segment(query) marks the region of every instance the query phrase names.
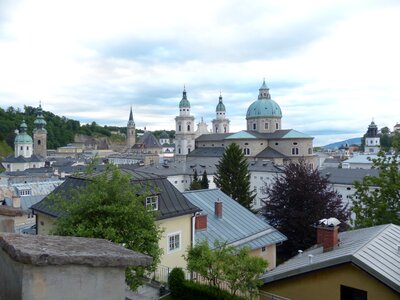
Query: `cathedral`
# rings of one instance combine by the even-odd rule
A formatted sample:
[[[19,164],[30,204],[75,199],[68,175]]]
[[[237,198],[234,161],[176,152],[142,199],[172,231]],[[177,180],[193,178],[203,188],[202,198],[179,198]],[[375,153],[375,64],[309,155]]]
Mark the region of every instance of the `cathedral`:
[[[244,155],[250,160],[271,161],[278,165],[284,165],[291,161],[298,161],[302,159],[306,160],[310,166],[317,167],[315,155],[313,153],[313,137],[307,135],[293,129],[282,129],[282,112],[280,106],[271,97],[269,90],[264,80],[259,90],[257,99],[247,108],[246,119],[247,129],[234,133],[229,133],[229,120],[226,115],[226,109],[221,94],[216,109],[216,117],[212,121],[212,132],[207,131],[202,134],[198,134],[199,128],[196,132],[194,127],[195,119],[190,110],[191,106],[187,96],[186,89],[184,89],[182,99],[179,103],[179,115],[175,119],[176,126],[175,147],[175,152],[176,160],[183,160],[193,157],[211,157],[222,156],[225,147],[232,143],[238,144],[243,150]]]

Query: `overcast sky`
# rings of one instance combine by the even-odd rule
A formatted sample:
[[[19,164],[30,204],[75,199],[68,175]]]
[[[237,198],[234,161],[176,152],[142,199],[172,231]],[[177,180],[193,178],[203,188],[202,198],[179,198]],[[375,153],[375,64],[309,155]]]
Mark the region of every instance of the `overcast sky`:
[[[41,100],[43,109],[86,123],[94,121],[102,125],[126,126],[130,108],[132,104],[136,127],[150,130],[175,129],[175,119],[185,84],[193,115],[198,123],[202,117],[210,127],[221,90],[232,132],[246,129],[245,117],[248,106],[256,99],[264,76],[272,97],[280,106],[283,114],[282,127],[286,129],[292,128],[315,137],[314,145],[322,145],[343,139],[362,136],[373,118],[379,128],[387,126],[391,129],[400,119],[400,1],[338,1],[241,1],[208,1],[60,0],[0,0],[0,107],[37,106]]]

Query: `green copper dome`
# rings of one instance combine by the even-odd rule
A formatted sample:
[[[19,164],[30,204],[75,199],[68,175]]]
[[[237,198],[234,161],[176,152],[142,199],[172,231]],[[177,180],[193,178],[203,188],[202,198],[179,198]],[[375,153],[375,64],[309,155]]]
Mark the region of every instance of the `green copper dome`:
[[[217,105],[216,110],[217,112],[222,111],[226,111],[225,106],[222,101],[222,96],[220,95],[219,99],[219,103]]]
[[[179,104],[179,108],[190,108],[190,102],[188,101],[185,88],[184,88],[183,92],[183,96],[182,99]]]
[[[249,107],[247,111],[246,118],[257,117],[276,117],[281,118],[282,114],[280,106],[272,99],[269,93],[269,89],[266,85],[265,80],[264,80],[262,85],[259,90],[258,100],[254,101]]]
[[[15,138],[15,141],[13,142],[18,143],[33,143],[33,141],[31,137],[30,135],[29,137],[29,135],[25,133],[20,133],[22,134],[18,134]]]

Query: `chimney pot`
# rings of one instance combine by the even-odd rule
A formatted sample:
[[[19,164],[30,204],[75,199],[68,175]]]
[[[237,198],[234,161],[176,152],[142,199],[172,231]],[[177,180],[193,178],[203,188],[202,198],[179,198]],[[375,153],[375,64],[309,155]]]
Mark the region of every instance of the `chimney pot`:
[[[309,260],[309,264],[312,264],[313,262],[313,255],[311,254],[308,255]]]

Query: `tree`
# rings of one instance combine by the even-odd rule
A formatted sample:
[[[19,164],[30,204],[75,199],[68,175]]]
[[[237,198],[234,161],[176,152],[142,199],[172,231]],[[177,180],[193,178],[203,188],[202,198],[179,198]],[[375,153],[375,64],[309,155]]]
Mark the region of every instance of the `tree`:
[[[375,177],[371,176],[365,176],[362,182],[355,181],[356,191],[352,197],[353,205],[352,210],[355,214],[354,227],[359,228],[368,227],[383,224],[392,223],[400,225],[400,184],[399,161],[399,155],[387,156],[382,152],[380,152],[377,159],[373,159],[373,167],[379,170],[379,176]]]
[[[343,205],[338,193],[333,190],[327,178],[321,176],[319,171],[308,166],[304,160],[297,163],[292,162],[285,167],[282,175],[277,175],[271,185],[267,185],[263,188],[263,192],[266,196],[263,209],[263,213],[269,223],[287,236],[288,240],[283,244],[279,250],[283,258],[288,258],[296,254],[298,250],[306,249],[316,243],[316,230],[312,227],[318,220],[329,217],[335,217],[340,220],[342,229],[346,227],[346,222],[348,219],[347,205]]]
[[[252,202],[256,195],[250,190],[250,175],[248,169],[248,163],[240,147],[237,144],[233,143],[225,149],[222,159],[219,162],[214,180],[215,184],[226,194],[230,196],[237,201],[243,206],[250,209]]]
[[[260,257],[254,256],[250,256],[250,249],[245,247],[235,251],[228,259],[224,267],[225,278],[234,296],[239,291],[245,294],[248,293],[251,295],[256,295],[258,292],[258,287],[263,283],[259,280],[259,276],[265,272],[268,264],[267,261]]]
[[[208,241],[203,241],[189,249],[186,257],[189,271],[196,272],[208,281],[209,285],[214,286],[219,288],[222,282],[226,282],[230,288],[233,296],[239,291],[245,294],[255,295],[258,291],[258,287],[261,283],[259,276],[266,271],[267,262],[260,257],[250,256],[249,249],[245,247],[240,249],[230,246],[225,243],[215,242],[213,251],[209,246]]]
[[[63,216],[56,220],[56,227],[52,233],[58,235],[103,238],[122,245],[129,249],[151,256],[153,260],[152,265],[145,267],[126,268],[126,282],[132,289],[136,289],[141,283],[140,279],[146,271],[153,271],[159,262],[161,250],[158,246],[158,242],[161,236],[161,232],[155,222],[154,212],[148,210],[144,204],[146,196],[140,188],[131,184],[129,176],[125,175],[115,166],[109,165],[103,173],[91,177],[83,187],[70,191],[70,195],[53,194],[53,200],[58,210],[63,211]]]
[[[190,186],[190,190],[197,190],[202,189],[201,183],[198,178],[198,176],[197,169],[194,169],[193,178],[193,179]]]
[[[201,184],[201,188],[204,189],[208,189],[209,187],[209,182],[206,170],[205,169],[202,175]]]

